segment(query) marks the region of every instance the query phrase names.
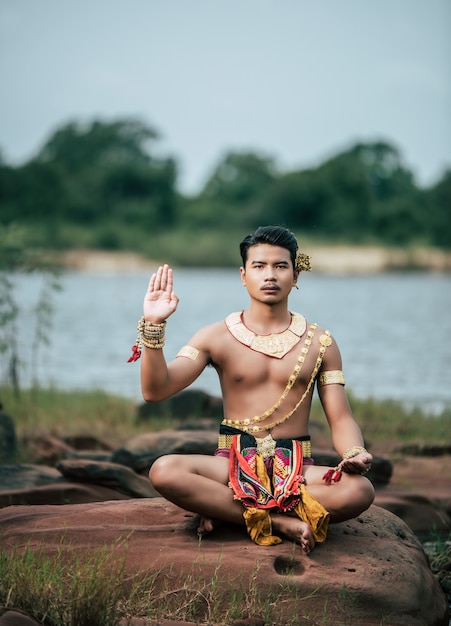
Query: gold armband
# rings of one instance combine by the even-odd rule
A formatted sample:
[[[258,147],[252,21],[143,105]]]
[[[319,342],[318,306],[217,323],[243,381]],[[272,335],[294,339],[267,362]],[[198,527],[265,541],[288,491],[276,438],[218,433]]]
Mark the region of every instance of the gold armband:
[[[322,386],[336,383],[340,384],[345,385],[345,380],[344,375],[342,370],[332,370],[328,371],[325,371],[320,374],[319,379],[319,385]]]
[[[180,350],[177,355],[177,357],[186,357],[194,361],[196,360],[199,354],[199,350],[191,346],[187,345],[184,345]]]

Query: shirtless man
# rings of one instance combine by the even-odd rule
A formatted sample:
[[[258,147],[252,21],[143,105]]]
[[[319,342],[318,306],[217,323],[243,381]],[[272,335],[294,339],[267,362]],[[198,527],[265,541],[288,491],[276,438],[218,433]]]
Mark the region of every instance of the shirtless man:
[[[267,545],[281,541],[278,535],[300,544],[305,553],[309,553],[318,541],[324,540],[328,522],[338,522],[358,516],[370,506],[374,498],[374,489],[365,474],[371,466],[372,456],[365,449],[361,432],[353,417],[346,397],[340,352],[335,341],[326,330],[308,322],[300,315],[289,311],[288,304],[289,293],[296,285],[300,271],[310,269],[309,256],[299,253],[295,236],[283,226],[259,227],[240,244],[243,265],[240,269],[241,280],[251,298],[248,308],[199,330],[180,351],[176,358],[167,365],[163,352],[165,321],[177,310],[178,299],[173,290],[173,271],[165,264],[152,275],[144,300],[144,315],[139,324],[139,341],[130,360],[136,360],[142,352],[141,383],[143,398],[149,402],[161,401],[181,391],[195,381],[207,365],[212,365],[218,373],[223,395],[224,417],[216,455],[165,455],[155,461],[150,470],[150,481],[160,494],[180,507],[200,515],[199,534],[212,531],[216,521],[247,526],[248,532],[256,543]],[[315,382],[329,424],[335,449],[343,459],[337,468],[314,467],[309,451],[308,423]],[[276,449],[280,445],[294,464],[300,455],[299,476],[289,475],[295,488],[294,504],[290,505],[282,497],[275,501],[271,494],[274,489],[262,477],[266,470],[270,480],[274,473]],[[300,508],[310,507],[309,498],[313,501],[313,517],[299,513],[294,507],[300,499]],[[253,487],[257,486],[249,502],[246,498],[250,478]],[[255,463],[259,454],[264,460],[265,470],[256,468]],[[312,526],[319,519],[319,528],[316,533]]]

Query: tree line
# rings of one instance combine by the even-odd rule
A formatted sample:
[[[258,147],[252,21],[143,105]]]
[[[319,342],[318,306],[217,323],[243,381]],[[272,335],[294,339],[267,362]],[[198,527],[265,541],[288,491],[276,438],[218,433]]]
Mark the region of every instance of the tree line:
[[[386,142],[358,143],[313,168],[282,172],[273,157],[253,151],[230,151],[221,158],[199,193],[189,196],[178,191],[179,164],[174,156],[159,156],[157,148],[159,132],[139,119],[126,118],[113,121],[70,122],[57,129],[37,154],[23,165],[13,166],[0,160],[0,229],[21,228],[27,245],[55,250],[71,248],[100,248],[112,250],[136,250],[155,257],[164,252],[168,261],[220,265],[232,262],[229,241],[236,248],[237,240],[260,224],[284,224],[303,237],[322,242],[369,243],[402,246],[422,245],[451,249],[451,169],[436,184],[426,188],[420,187],[396,146]]]

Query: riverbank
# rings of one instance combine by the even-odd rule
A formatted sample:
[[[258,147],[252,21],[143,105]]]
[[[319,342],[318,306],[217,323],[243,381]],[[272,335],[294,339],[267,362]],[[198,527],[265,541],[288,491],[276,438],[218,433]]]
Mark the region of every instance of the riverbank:
[[[314,271],[324,273],[347,274],[357,274],[374,273],[386,271],[409,271],[414,270],[438,272],[451,272],[451,252],[430,248],[413,248],[409,249],[368,246],[331,245],[329,246],[306,246],[305,250],[311,257]],[[56,255],[55,260],[65,268],[71,270],[87,272],[122,272],[151,271],[165,260],[151,260],[140,254],[132,252],[75,249]]]

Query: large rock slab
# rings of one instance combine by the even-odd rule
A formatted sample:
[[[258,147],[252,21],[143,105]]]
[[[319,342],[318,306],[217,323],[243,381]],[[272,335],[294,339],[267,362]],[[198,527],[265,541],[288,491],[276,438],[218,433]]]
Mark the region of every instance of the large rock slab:
[[[123,552],[128,574],[159,572],[175,589],[184,575],[194,575],[199,586],[208,584],[216,576],[221,589],[232,596],[238,590],[252,592],[257,587],[263,598],[283,594],[281,600],[272,607],[271,623],[283,624],[283,616],[299,615],[299,624],[319,623],[332,626],[341,623],[363,625],[445,626],[447,622],[447,600],[430,568],[423,548],[407,525],[393,514],[375,506],[354,520],[332,526],[327,541],[307,556],[296,546],[287,541],[277,546],[263,547],[253,544],[242,528],[225,526],[199,541],[195,532],[195,516],[160,498],[63,506],[11,506],[0,510],[0,544],[4,550],[26,545],[32,549],[42,548],[51,555],[57,553],[66,541],[73,557],[93,547],[114,546]]]

